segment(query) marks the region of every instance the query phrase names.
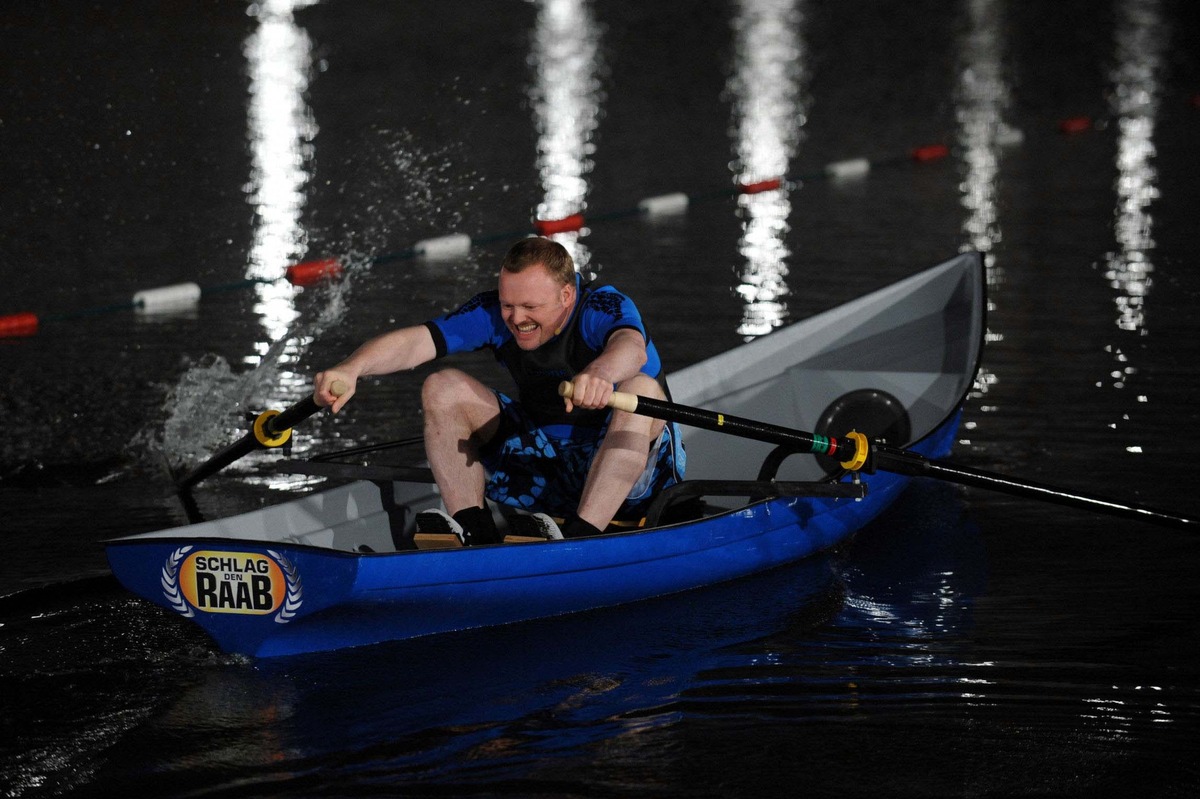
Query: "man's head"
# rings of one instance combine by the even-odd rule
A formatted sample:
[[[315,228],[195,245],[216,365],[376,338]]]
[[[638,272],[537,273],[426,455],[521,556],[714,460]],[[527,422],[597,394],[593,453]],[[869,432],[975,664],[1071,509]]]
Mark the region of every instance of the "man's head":
[[[574,265],[570,255],[563,246],[548,239],[535,237],[521,240],[511,248],[502,263],[499,278],[499,295],[503,319],[519,347],[526,350],[535,349],[553,338],[567,322],[576,298]]]

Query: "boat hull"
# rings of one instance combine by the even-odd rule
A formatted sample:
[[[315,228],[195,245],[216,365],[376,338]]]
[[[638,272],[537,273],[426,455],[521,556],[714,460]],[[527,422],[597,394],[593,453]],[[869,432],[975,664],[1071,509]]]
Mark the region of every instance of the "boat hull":
[[[762,500],[716,516],[654,529],[585,539],[432,551],[359,554],[316,547],[230,539],[160,538],[111,541],[107,552],[113,571],[129,591],[198,623],[224,651],[255,657],[286,656],[512,623],[633,602],[732,580],[793,562],[841,544],[890,505],[910,480],[903,476],[881,473],[861,476],[867,487],[866,497],[779,497]],[[957,415],[912,448],[931,458],[948,454],[958,425]],[[220,588],[257,583],[259,588]]]

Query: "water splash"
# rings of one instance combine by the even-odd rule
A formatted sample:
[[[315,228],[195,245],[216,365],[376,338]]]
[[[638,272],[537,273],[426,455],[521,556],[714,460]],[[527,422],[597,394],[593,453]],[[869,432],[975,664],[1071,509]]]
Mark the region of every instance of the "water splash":
[[[248,431],[248,418],[269,407],[280,407],[278,396],[286,395],[288,404],[302,398],[309,389],[309,377],[293,370],[295,353],[306,351],[313,341],[342,321],[348,312],[350,293],[356,276],[369,268],[371,259],[358,255],[346,266],[346,277],[341,282],[317,289],[325,294],[314,302],[315,313],[300,316],[285,332],[283,336],[258,357],[256,365],[244,372],[237,372],[225,357],[210,353],[199,358],[186,368],[173,387],[167,388],[164,403],[167,415],[160,429],[154,423],[140,430],[129,444],[142,463],[157,460],[165,461],[172,472],[194,467]],[[256,460],[252,455],[243,465],[253,465]]]
[[[469,211],[488,182],[486,177],[463,167],[462,142],[444,142],[433,145],[421,141],[407,129],[377,128],[363,132],[356,143],[353,159],[339,166],[338,172],[347,176],[337,190],[337,226],[310,228],[312,239],[339,240],[344,249],[366,252],[384,252],[395,248],[397,241],[415,229],[417,238],[433,230],[462,231]]]
[[[169,463],[175,467],[199,462],[213,450],[228,441],[229,429],[228,414],[240,409],[245,396],[246,376],[235,375],[224,357],[207,355],[186,370],[166,399],[171,412],[163,426],[161,447]],[[210,412],[215,406],[223,409],[219,415]]]
[[[438,225],[452,229],[461,226],[467,193],[479,182],[454,171],[455,153],[452,146],[425,148],[408,131],[380,129],[371,133],[337,194],[348,198],[345,227],[322,232],[331,241],[341,241],[330,250],[349,253],[340,257],[345,275],[340,282],[306,290],[305,301],[297,303],[295,316],[273,342],[260,342],[236,364],[212,352],[194,359],[173,385],[163,385],[165,420],[152,420],[130,440],[128,450],[141,466],[165,462],[173,472],[192,468],[248,431],[247,415],[292,404],[310,391],[311,373],[301,366],[313,342],[343,321],[350,311],[353,286],[368,279],[377,286],[381,279],[375,264],[375,254],[393,244],[398,232]],[[244,473],[275,454],[255,453],[228,468]],[[451,278],[474,281],[476,268],[470,259],[452,268]],[[306,434],[297,445],[296,455],[322,444],[321,439]]]

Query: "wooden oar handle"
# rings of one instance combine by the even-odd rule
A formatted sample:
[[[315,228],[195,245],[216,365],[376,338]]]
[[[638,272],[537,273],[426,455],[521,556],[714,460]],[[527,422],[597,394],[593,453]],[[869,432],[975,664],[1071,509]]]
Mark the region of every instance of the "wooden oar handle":
[[[614,391],[607,403],[607,407],[632,413],[636,413],[638,408],[639,395]],[[569,381],[562,381],[559,386],[558,391],[559,395],[567,399],[571,399],[574,392],[574,384]]]
[[[336,397],[340,397],[348,391],[348,386],[343,380],[335,380],[330,387],[330,393]]]

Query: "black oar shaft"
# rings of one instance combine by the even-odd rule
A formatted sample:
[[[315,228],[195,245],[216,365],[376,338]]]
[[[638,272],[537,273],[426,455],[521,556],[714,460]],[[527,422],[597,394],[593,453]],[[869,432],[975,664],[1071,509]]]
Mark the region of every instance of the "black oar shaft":
[[[607,405],[611,408],[755,440],[794,447],[800,452],[833,456],[846,461],[853,460],[857,451],[857,442],[850,437],[839,439],[689,406],[628,393],[614,392]],[[569,381],[559,385],[559,395],[569,398],[573,395],[574,387]]]
[[[776,444],[793,446],[802,451],[823,454],[828,453],[831,447],[848,458],[854,454],[854,440],[841,440],[729,415],[638,396],[636,413],[704,429]]]
[[[1180,514],[1073,491],[1032,481],[1018,480],[996,473],[939,460],[930,460],[910,452],[888,447],[877,447],[876,460],[878,468],[899,473],[930,477],[968,486],[982,488],[1008,494],[1165,526],[1195,531],[1200,521]]]
[[[269,431],[278,435],[320,411],[321,407],[317,405],[313,397],[309,395],[265,422]]]
[[[250,432],[218,452],[179,481],[177,490],[184,491],[253,451],[270,446],[261,441],[256,432]],[[277,414],[261,416],[259,422],[264,433],[271,438],[281,436],[295,425],[322,410],[310,395]]]
[[[177,488],[181,491],[186,491],[196,484],[209,477],[235,461],[243,457],[261,446],[253,434],[250,433],[219,451],[198,467],[193,470],[178,482]]]

